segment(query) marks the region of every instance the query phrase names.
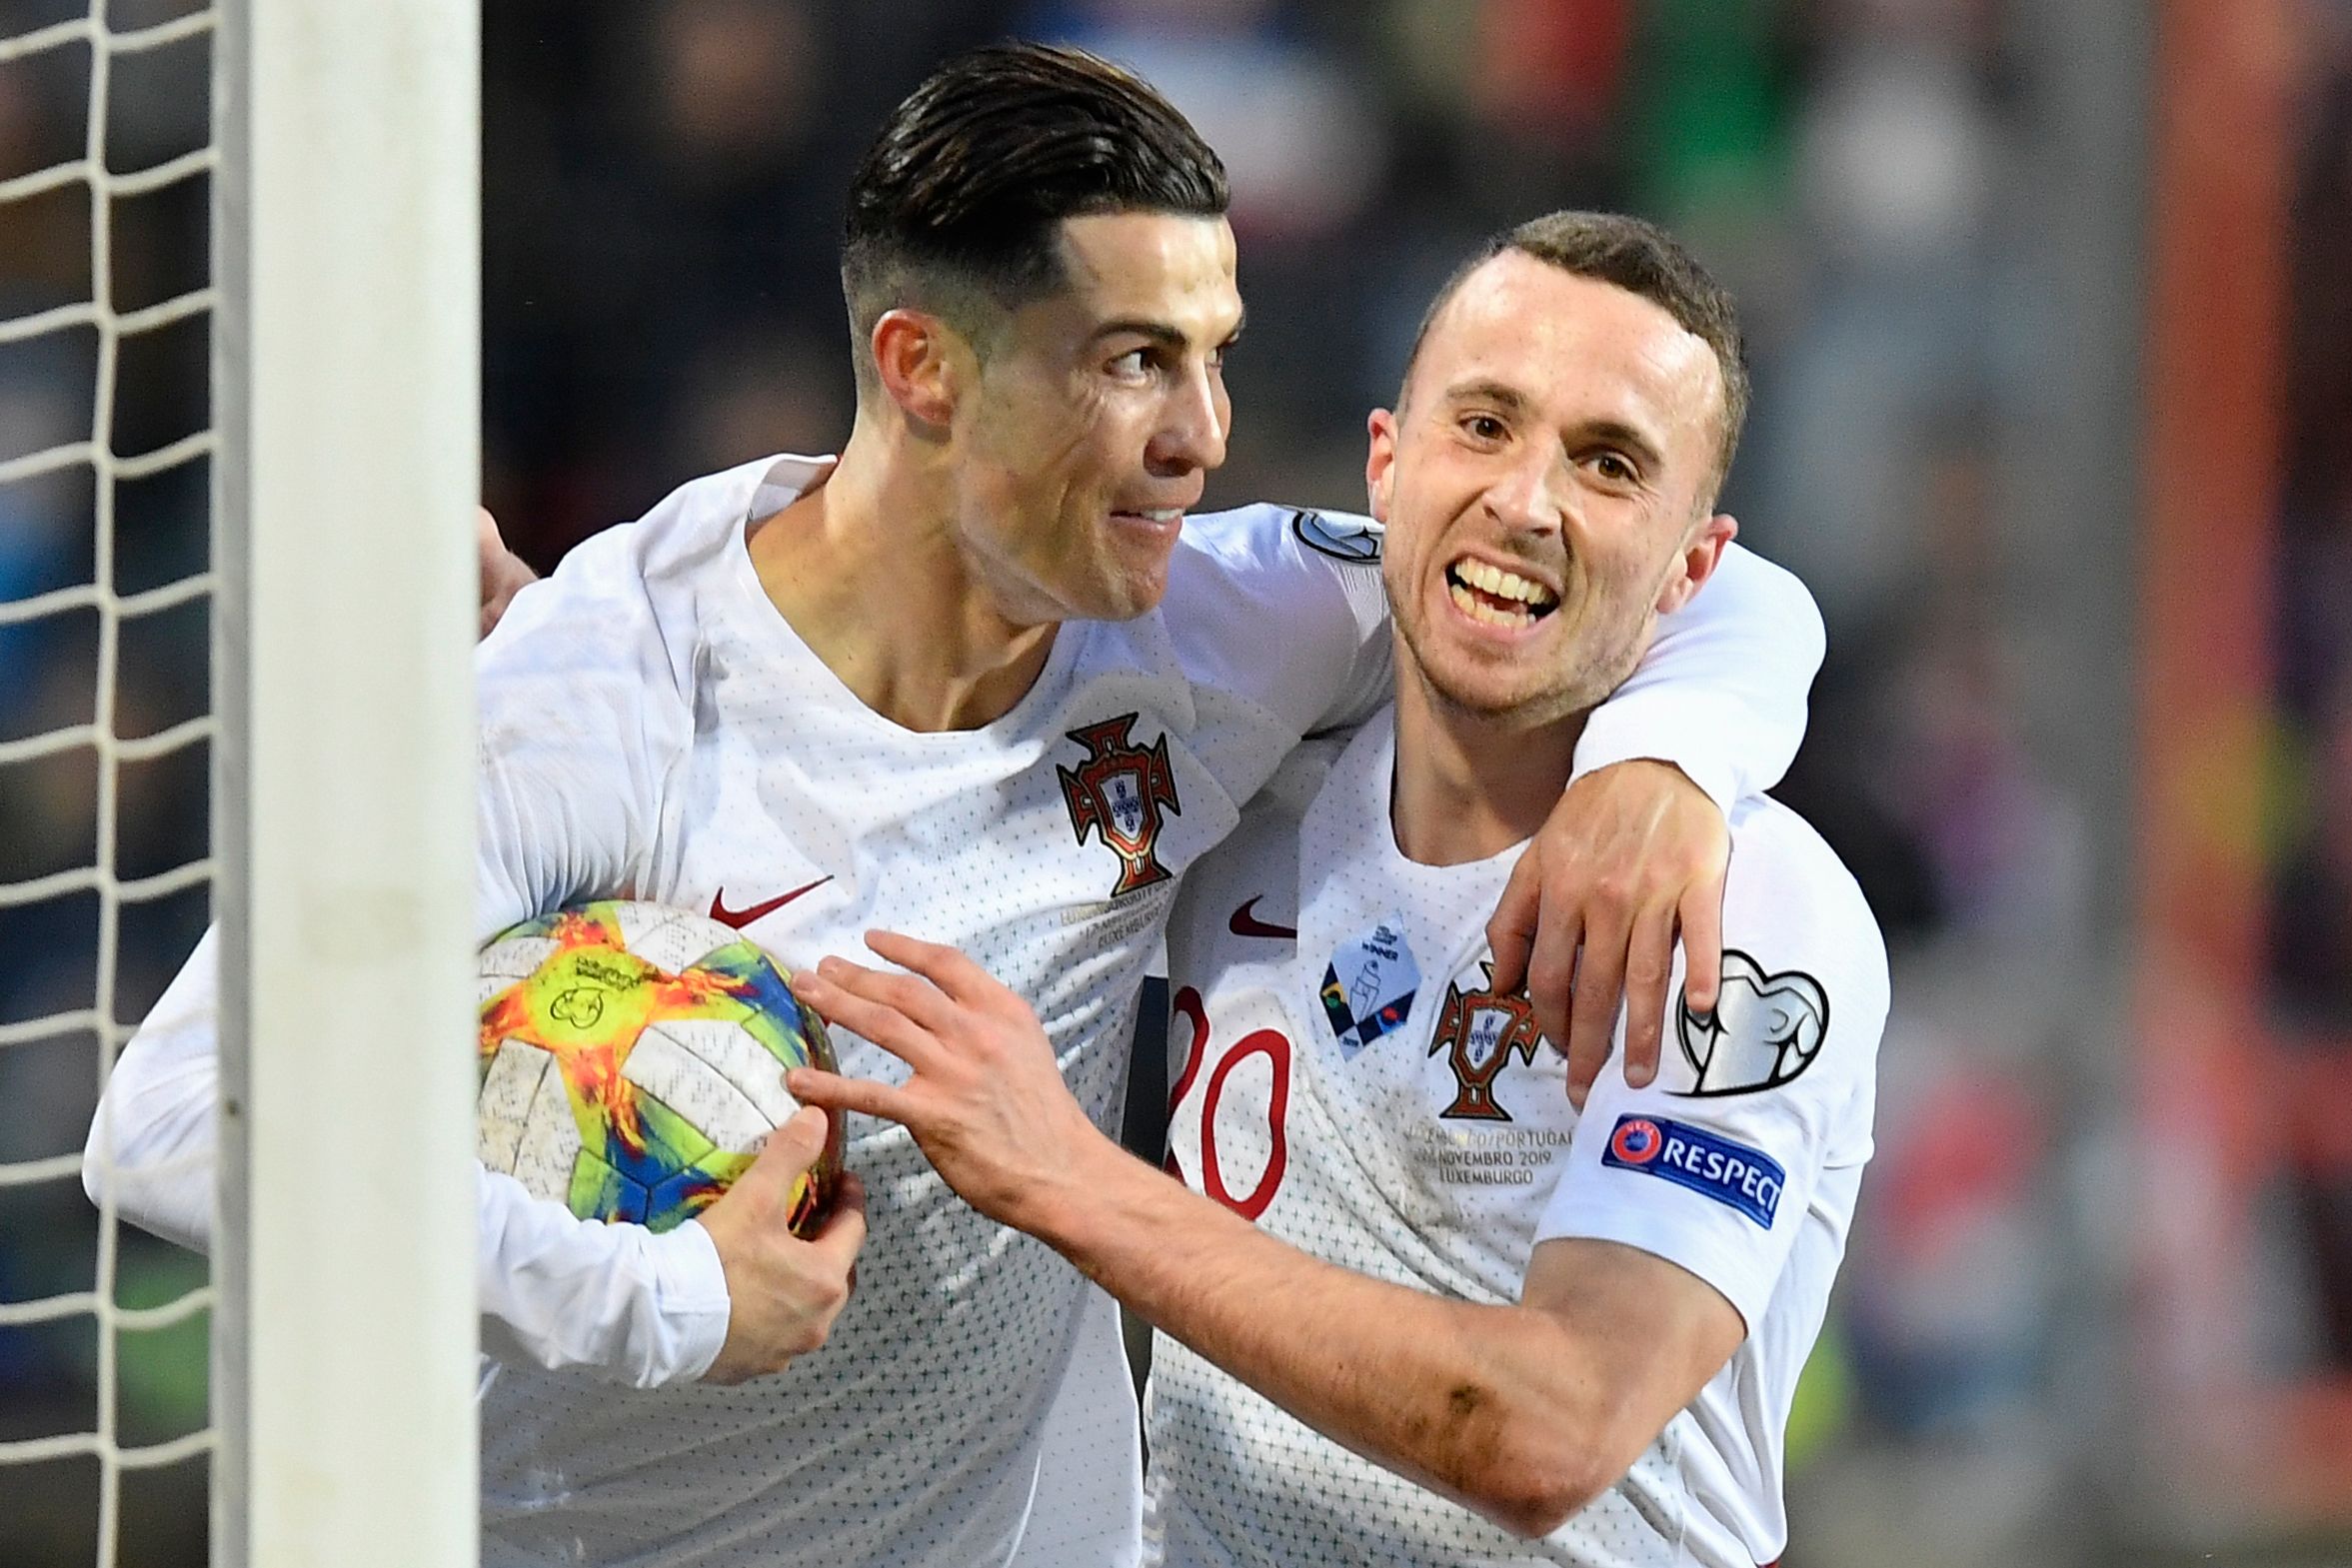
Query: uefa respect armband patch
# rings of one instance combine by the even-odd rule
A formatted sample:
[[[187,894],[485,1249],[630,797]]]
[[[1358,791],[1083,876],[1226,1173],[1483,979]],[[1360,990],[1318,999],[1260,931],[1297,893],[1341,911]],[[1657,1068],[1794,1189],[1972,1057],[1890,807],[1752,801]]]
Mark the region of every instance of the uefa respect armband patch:
[[[1766,1154],[1703,1129],[1663,1117],[1628,1114],[1619,1117],[1602,1152],[1602,1165],[1660,1177],[1732,1208],[1765,1229],[1770,1229],[1785,1180],[1784,1167]]]

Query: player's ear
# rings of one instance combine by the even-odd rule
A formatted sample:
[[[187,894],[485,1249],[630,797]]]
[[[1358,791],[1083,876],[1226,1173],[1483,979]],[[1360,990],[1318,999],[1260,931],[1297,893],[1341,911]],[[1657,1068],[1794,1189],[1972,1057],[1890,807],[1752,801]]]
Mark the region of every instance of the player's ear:
[[[1396,419],[1392,411],[1374,408],[1367,420],[1368,442],[1366,475],[1369,514],[1384,526],[1388,521],[1395,454]]]
[[[926,424],[945,426],[952,419],[959,382],[959,365],[970,353],[953,329],[937,315],[903,308],[884,312],[875,323],[869,342],[880,382],[892,401],[912,418]]]
[[[1660,614],[1671,613],[1686,604],[1715,572],[1726,548],[1738,532],[1736,520],[1727,514],[1715,514],[1701,523],[1685,542],[1661,591],[1656,607]]]

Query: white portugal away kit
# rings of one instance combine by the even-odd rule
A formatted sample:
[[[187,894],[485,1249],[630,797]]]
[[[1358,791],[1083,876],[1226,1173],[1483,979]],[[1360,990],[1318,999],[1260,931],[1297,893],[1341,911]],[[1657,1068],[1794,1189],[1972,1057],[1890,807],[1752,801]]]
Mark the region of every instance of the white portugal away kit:
[[[1755,1568],[1783,1550],[1782,1438],[1795,1384],[1820,1326],[1871,1144],[1875,1054],[1889,998],[1882,939],[1854,880],[1802,818],[1759,794],[1734,805],[1721,1003],[1710,1017],[1682,1009],[1678,953],[1658,1079],[1635,1091],[1622,1078],[1622,1033],[1580,1116],[1566,1100],[1564,1056],[1539,1035],[1524,995],[1494,993],[1484,926],[1519,851],[1443,868],[1406,861],[1389,828],[1393,713],[1383,710],[1352,742],[1310,741],[1259,796],[1238,833],[1191,873],[1171,928],[1173,1157],[1179,1176],[1305,1252],[1388,1282],[1486,1305],[1517,1302],[1532,1246],[1550,1237],[1600,1237],[1660,1255],[1717,1288],[1749,1330],[1741,1348],[1621,1479],[1544,1541],[1529,1542],[1331,1442],[1169,1336],[1157,1336],[1148,1402],[1153,1544],[1181,1568],[1578,1564],[1590,1568]]]
[[[1235,827],[1241,809],[1304,735],[1360,721],[1382,701],[1390,658],[1371,532],[1358,521],[1261,506],[1186,521],[1162,609],[1131,622],[1066,624],[1034,689],[1003,719],[972,732],[910,733],[864,707],[796,636],[758,586],[745,534],[824,477],[825,460],[770,459],[685,485],[639,522],[589,540],[545,583],[526,589],[480,653],[480,937],[568,902],[627,893],[728,919],[796,968],[831,952],[862,956],[861,932],[878,925],[963,947],[1037,1007],[1073,1089],[1103,1127],[1117,1125],[1140,984],[1159,946],[1178,875]],[[1109,1301],[1045,1246],[976,1215],[940,1181],[903,1129],[852,1116],[847,1157],[873,1196],[857,1291],[825,1347],[779,1374],[728,1389],[698,1383],[726,1333],[726,1281],[706,1232],[587,1223],[487,1171],[480,1180],[485,1564],[690,1565],[1093,1565],[1133,1560],[1141,1503],[1134,1406]],[[1724,801],[1772,782],[1793,754],[1820,645],[1818,618],[1795,580],[1751,556],[1734,556],[1594,723],[1579,762],[1665,757]],[[209,1152],[213,1136],[216,952],[209,936],[123,1056],[105,1099],[123,1211],[158,1232],[201,1245],[210,1221],[202,1171],[142,1182],[140,1169]],[[902,1081],[901,1063],[838,1029],[844,1071]]]

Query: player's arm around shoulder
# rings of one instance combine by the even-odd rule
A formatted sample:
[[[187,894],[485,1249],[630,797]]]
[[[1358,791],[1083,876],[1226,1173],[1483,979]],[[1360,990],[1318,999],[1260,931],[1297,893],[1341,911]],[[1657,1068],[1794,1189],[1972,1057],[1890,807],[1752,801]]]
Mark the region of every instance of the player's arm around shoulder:
[[[1770,787],[1782,778],[1804,737],[1809,690],[1825,654],[1825,631],[1819,611],[1801,579],[1735,542],[1725,544],[1719,563],[1702,588],[1679,608],[1658,618],[1654,634],[1634,672],[1589,716],[1575,753],[1579,775],[1637,757],[1673,762],[1727,812],[1743,797]]]
[[[1187,519],[1171,571],[1163,618],[1187,675],[1196,683],[1220,687],[1275,713],[1298,736],[1359,724],[1387,698],[1391,654],[1380,574],[1381,528],[1369,518],[1327,511],[1258,504]]]
[[[1716,984],[1729,814],[1743,796],[1768,786],[1783,774],[1804,734],[1807,691],[1823,654],[1821,621],[1808,593],[1793,575],[1727,542],[1711,575],[1681,607],[1662,616],[1636,670],[1586,719],[1575,753],[1575,776],[1558,805],[1521,858],[1489,924],[1497,984],[1514,988],[1523,976],[1539,1023],[1569,1054],[1571,1098],[1579,1102],[1609,1050],[1620,995],[1630,1021],[1622,1042],[1637,1082],[1654,1069],[1661,1038],[1669,973],[1678,934],[1702,1001]]]

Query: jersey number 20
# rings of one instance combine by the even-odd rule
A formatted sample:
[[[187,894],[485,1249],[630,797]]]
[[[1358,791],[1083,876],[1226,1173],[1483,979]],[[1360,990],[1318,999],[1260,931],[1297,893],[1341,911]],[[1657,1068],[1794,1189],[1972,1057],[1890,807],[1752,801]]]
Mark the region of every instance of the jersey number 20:
[[[1277,1192],[1286,1164],[1285,1122],[1290,1074],[1291,1041],[1275,1029],[1262,1028],[1243,1035],[1224,1051],[1208,1072],[1199,1099],[1200,1190],[1254,1223]],[[1267,1103],[1269,1151],[1263,1173],[1247,1194],[1235,1197],[1225,1183],[1216,1152],[1217,1116],[1227,1078],[1236,1065],[1253,1054],[1264,1054],[1272,1071]],[[1175,1014],[1189,1023],[1191,1034],[1181,1072],[1171,1092],[1172,1144],[1174,1123],[1203,1065],[1210,1032],[1200,993],[1187,985],[1176,992],[1172,1005]],[[1166,1162],[1170,1173],[1190,1184],[1172,1147]]]

